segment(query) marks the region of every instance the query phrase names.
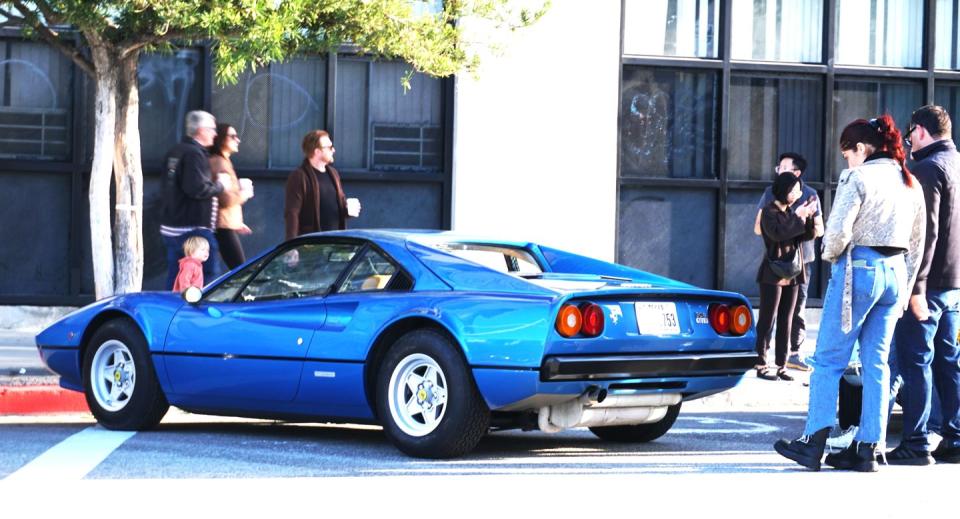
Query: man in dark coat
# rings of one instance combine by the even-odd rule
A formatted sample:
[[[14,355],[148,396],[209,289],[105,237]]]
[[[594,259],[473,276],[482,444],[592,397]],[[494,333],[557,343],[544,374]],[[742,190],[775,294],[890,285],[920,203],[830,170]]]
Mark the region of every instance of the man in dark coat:
[[[957,336],[960,325],[960,154],[951,138],[952,124],[949,114],[940,106],[928,105],[916,110],[911,117],[911,125],[904,138],[911,147],[913,159],[917,161],[912,171],[922,187],[927,210],[925,242],[919,270],[907,310],[898,322],[894,337],[896,354],[904,384],[901,400],[903,409],[903,431],[900,445],[885,455],[889,464],[910,465],[927,465],[935,462],[960,463],[960,352],[957,345]],[[941,443],[931,454],[928,436],[928,423],[931,413],[932,392],[935,388],[939,396],[942,419],[940,429]]]
[[[185,137],[168,152],[164,161],[164,174],[162,192],[162,211],[160,231],[167,253],[168,273],[165,288],[171,290],[178,271],[180,259],[184,256],[183,244],[190,236],[200,236],[206,239],[210,248],[209,259],[203,263],[204,280],[214,280],[219,273],[217,262],[219,252],[214,233],[218,206],[217,196],[224,190],[224,186],[212,178],[207,150],[216,136],[216,121],[212,114],[200,110],[188,112],[185,121]]]
[[[346,199],[339,174],[333,166],[335,149],[328,133],[322,130],[315,130],[308,133],[303,139],[302,148],[305,158],[301,165],[290,174],[286,183],[284,216],[285,220],[285,235],[287,239],[313,232],[345,229],[347,216],[359,216],[360,206],[358,199]]]

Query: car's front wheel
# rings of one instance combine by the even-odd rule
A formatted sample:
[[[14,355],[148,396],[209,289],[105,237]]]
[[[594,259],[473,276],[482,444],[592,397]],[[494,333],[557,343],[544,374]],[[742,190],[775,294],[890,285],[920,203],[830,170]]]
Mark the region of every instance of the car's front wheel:
[[[109,430],[141,430],[150,428],[158,424],[169,407],[157,380],[145,339],[139,329],[129,321],[117,319],[103,324],[92,336],[84,356],[83,377],[86,400],[91,411],[99,423]]]
[[[390,348],[378,370],[376,400],[378,415],[388,438],[403,452],[412,456],[430,458],[447,458],[463,455],[475,447],[489,427],[490,413],[476,387],[471,373],[455,345],[438,331],[424,329],[411,332],[403,336]]]
[[[663,419],[654,423],[619,426],[589,427],[590,431],[602,440],[608,441],[630,443],[641,443],[653,441],[667,433],[677,420],[681,405],[679,403],[668,407],[667,412]]]

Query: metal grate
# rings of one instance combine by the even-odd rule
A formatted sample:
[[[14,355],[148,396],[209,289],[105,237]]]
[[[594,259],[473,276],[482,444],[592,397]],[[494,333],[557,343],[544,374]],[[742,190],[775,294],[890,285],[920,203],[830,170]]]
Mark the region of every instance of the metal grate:
[[[67,158],[69,154],[69,112],[65,109],[43,109],[16,107],[0,107],[0,157],[11,158],[33,158],[56,159]]]
[[[372,123],[371,165],[374,169],[439,171],[442,165],[441,154],[441,144],[442,134],[440,126],[400,125],[392,124]]]

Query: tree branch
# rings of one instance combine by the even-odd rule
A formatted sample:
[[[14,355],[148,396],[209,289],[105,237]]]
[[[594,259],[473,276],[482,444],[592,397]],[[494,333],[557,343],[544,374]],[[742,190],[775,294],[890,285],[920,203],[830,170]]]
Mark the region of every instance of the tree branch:
[[[153,35],[143,35],[139,36],[126,46],[120,54],[120,58],[124,59],[150,45],[182,38],[189,38],[185,32],[169,31],[161,35],[151,34]]]
[[[47,0],[34,0],[34,3],[43,15],[48,25],[59,25],[62,21],[62,17],[52,9]]]
[[[35,29],[40,38],[55,48],[68,57],[79,67],[90,76],[94,76],[96,71],[94,64],[87,59],[79,50],[76,46],[66,44],[60,35],[45,24],[31,11],[21,1],[17,0],[13,2],[17,9],[23,16],[24,22]]]

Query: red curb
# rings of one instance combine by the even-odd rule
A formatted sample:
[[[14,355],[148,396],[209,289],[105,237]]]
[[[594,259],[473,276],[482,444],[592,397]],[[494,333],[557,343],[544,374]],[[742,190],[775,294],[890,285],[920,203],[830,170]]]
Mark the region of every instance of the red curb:
[[[0,415],[9,415],[90,412],[83,393],[64,389],[57,386],[45,385],[35,385],[33,386],[13,386],[0,388]]]

